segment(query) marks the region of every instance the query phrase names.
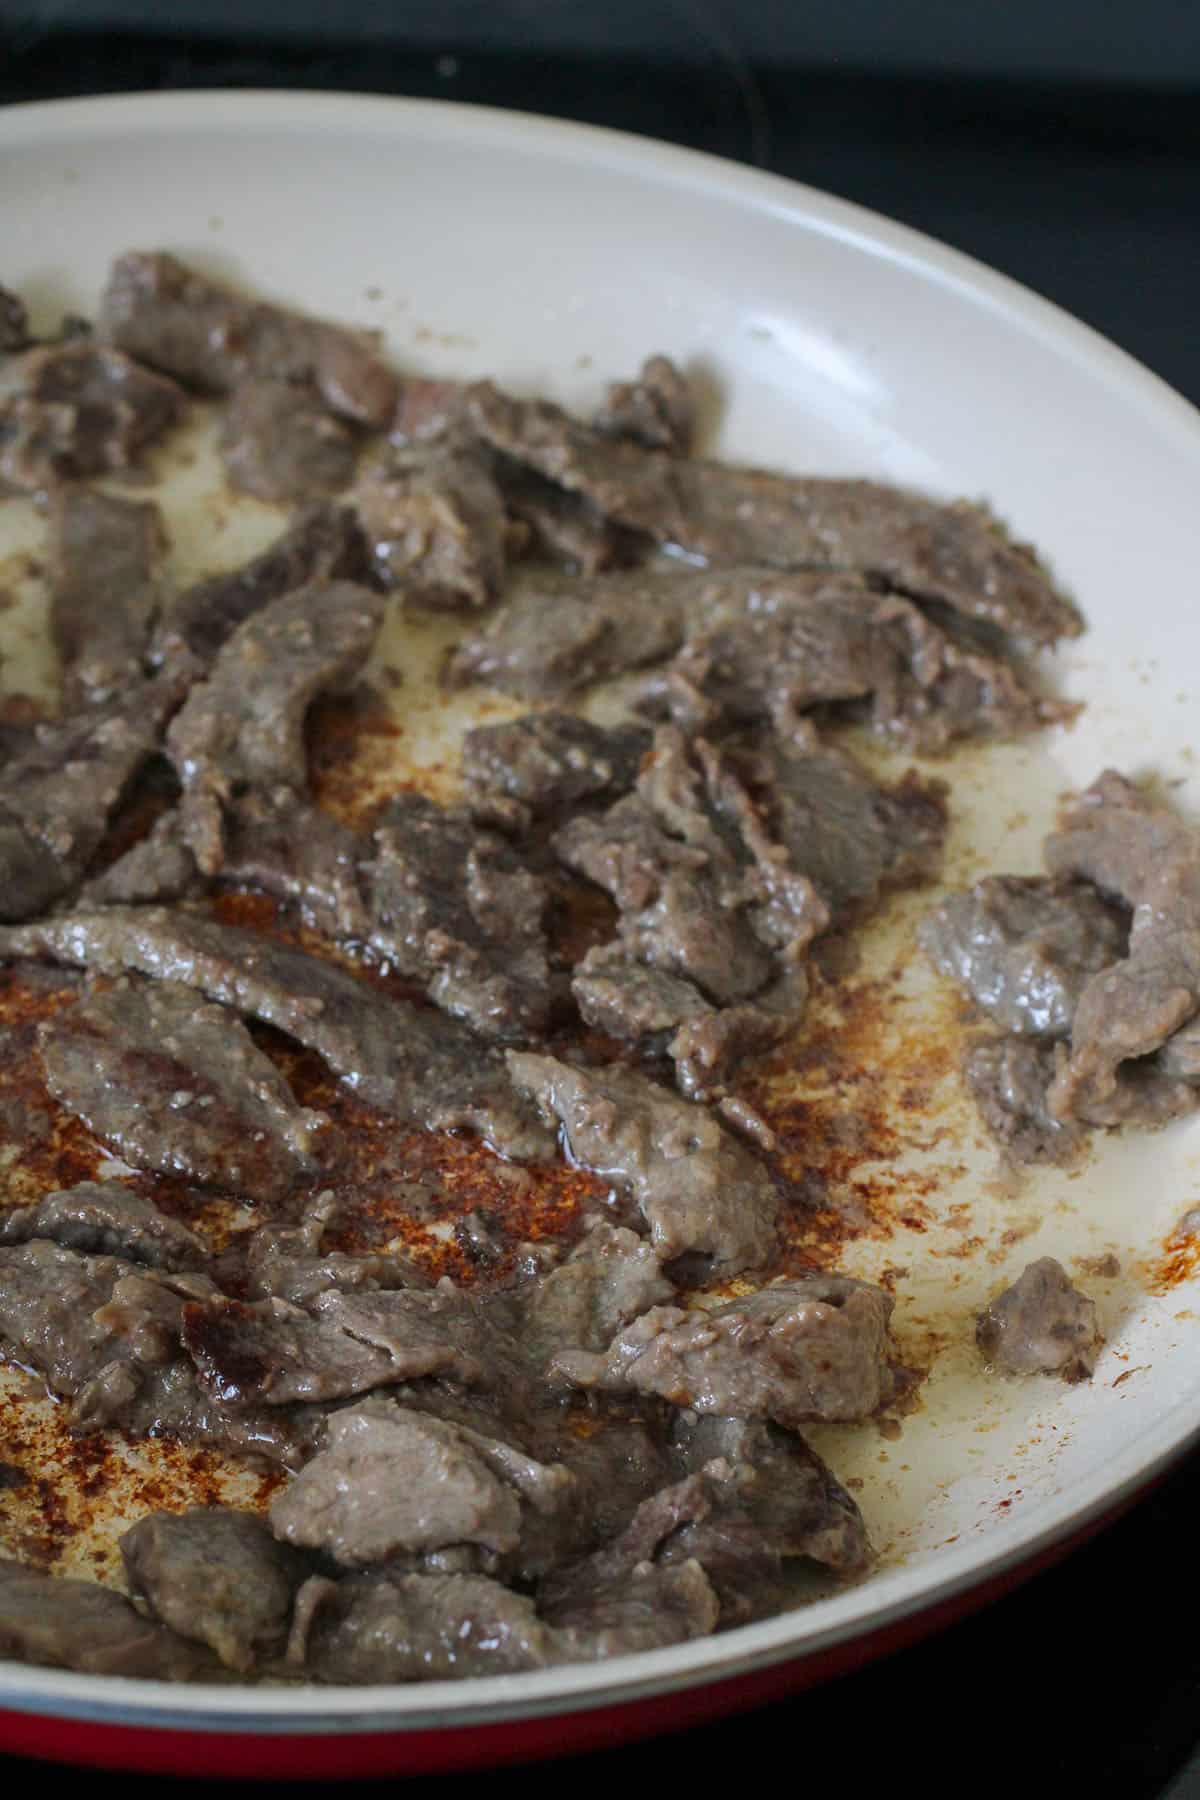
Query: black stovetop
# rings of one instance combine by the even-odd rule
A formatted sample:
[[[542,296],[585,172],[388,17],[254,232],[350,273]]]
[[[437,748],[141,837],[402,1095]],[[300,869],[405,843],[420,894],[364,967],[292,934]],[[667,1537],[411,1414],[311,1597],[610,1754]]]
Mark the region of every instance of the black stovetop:
[[[0,16],[0,102],[122,90],[216,86],[317,87],[431,96],[542,111],[662,137],[775,169],[912,223],[1018,278],[1104,332],[1200,404],[1200,98],[1192,93],[1040,82],[905,77],[748,66],[719,52],[682,61],[478,53],[463,45],[424,51],[354,46],[76,34],[6,28]],[[1063,1562],[929,1641],[807,1694],[678,1736],[520,1772],[522,1787],[538,1795],[600,1775],[625,1788],[771,1780],[848,1795],[919,1784],[926,1794],[1047,1794],[1053,1789],[1123,1800],[1200,1794],[1200,1635],[1193,1630],[1192,1540],[1200,1507],[1200,1456],[1182,1465],[1124,1518]],[[88,1792],[142,1791],[150,1781],[96,1776]],[[0,1757],[0,1775],[14,1782],[36,1770]],[[475,1776],[440,1778],[439,1793],[465,1792]]]

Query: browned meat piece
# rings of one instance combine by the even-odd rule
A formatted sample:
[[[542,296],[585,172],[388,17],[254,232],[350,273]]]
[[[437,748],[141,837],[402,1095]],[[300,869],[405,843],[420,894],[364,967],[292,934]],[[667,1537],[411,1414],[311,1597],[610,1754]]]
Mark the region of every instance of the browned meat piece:
[[[297,1644],[295,1659],[304,1661],[306,1674],[316,1681],[336,1684],[420,1681],[518,1673],[554,1661],[545,1628],[536,1617],[533,1601],[480,1574],[389,1574],[385,1572],[349,1576],[335,1584],[326,1582],[316,1595],[305,1645]]]
[[[1098,1327],[1094,1303],[1074,1287],[1062,1266],[1052,1257],[1043,1257],[1029,1264],[1015,1282],[992,1301],[978,1319],[976,1333],[979,1348],[988,1362],[1016,1374],[1055,1373],[1072,1382],[1091,1377],[1103,1339]]]
[[[653,1306],[670,1299],[675,1291],[662,1273],[660,1256],[652,1245],[627,1228],[613,1226],[600,1219],[563,1262],[534,1281],[522,1299],[519,1332],[522,1345],[540,1361],[562,1348],[603,1351],[618,1331]]]
[[[301,512],[285,532],[262,553],[238,568],[205,578],[183,592],[167,608],[151,648],[152,661],[178,664],[193,674],[205,668],[232,632],[268,603],[300,587],[342,580],[354,582],[368,577],[368,551],[350,508],[318,507]]]
[[[676,365],[665,355],[653,355],[645,360],[635,381],[613,383],[608,390],[605,404],[594,420],[595,426],[602,433],[631,440],[647,448],[687,455],[691,449],[695,426],[695,405],[688,382]]]
[[[763,1289],[711,1311],[658,1307],[642,1315],[614,1339],[605,1355],[567,1351],[556,1357],[555,1369],[574,1385],[657,1395],[702,1414],[770,1419],[792,1429],[811,1419],[853,1421],[871,1416],[892,1396],[894,1381],[888,1326],[893,1302],[882,1290],[846,1277],[818,1275],[775,1281]]]
[[[0,406],[0,487],[43,494],[63,482],[136,467],[144,450],[159,441],[181,416],[186,402],[179,388],[112,348],[83,341],[32,350],[25,360],[23,386]]]
[[[707,1100],[724,1096],[743,1062],[776,1048],[801,1015],[807,991],[807,981],[802,968],[796,968],[777,990],[770,990],[758,999],[684,1018],[666,1049],[675,1066],[678,1087],[688,1099]]]
[[[1048,1102],[1053,1116],[1102,1124],[1137,1122],[1153,1125],[1196,1107],[1197,1089],[1156,1069],[1124,1068],[1156,1053],[1200,1012],[1200,833],[1116,773],[1104,773],[1068,813],[1062,830],[1048,839],[1044,853],[1051,873],[1081,876],[1134,909],[1127,957],[1091,976],[1075,1007],[1070,1060],[1057,1072]]]
[[[547,896],[544,880],[529,870],[500,836],[476,826],[465,809],[440,807],[420,794],[406,793],[393,799],[374,830],[372,858],[362,866],[372,914],[368,941],[375,954],[397,970],[423,982],[435,1003],[488,1037],[520,1041],[545,1030],[559,997],[550,970],[544,924]]]
[[[118,1257],[169,1272],[200,1267],[206,1254],[201,1240],[181,1222],[160,1212],[152,1202],[116,1182],[82,1182],[71,1188],[51,1193],[35,1205],[0,1213],[0,1243],[21,1243],[33,1238],[48,1239],[73,1250]]]
[[[191,1508],[183,1514],[151,1513],[140,1520],[118,1540],[131,1591],[147,1603],[155,1617],[181,1637],[209,1646],[224,1666],[246,1676],[259,1664],[279,1657],[286,1646],[293,1600],[305,1572],[302,1560],[286,1547],[275,1542],[265,1523],[254,1515],[217,1506]]]
[[[388,424],[396,402],[396,378],[365,341],[350,330],[247,298],[206,279],[166,253],[129,252],[115,260],[101,304],[98,334],[138,358],[202,392],[227,393],[250,375],[313,382],[330,411],[379,429]]]
[[[777,1198],[773,1182],[764,1167],[706,1111],[667,1092],[635,1072],[614,1067],[589,1070],[569,1066],[551,1057],[509,1052],[508,1065],[518,1088],[536,1100],[546,1118],[559,1123],[571,1161],[627,1188],[649,1222],[654,1248],[665,1261],[690,1251],[706,1255],[726,1273],[767,1263],[774,1245]]]
[[[66,487],[57,494],[52,513],[54,571],[51,596],[51,628],[63,668],[65,710],[70,711],[89,700],[105,700],[138,672],[160,604],[159,574],[167,543],[157,504],[111,497],[87,488]]]
[[[324,1118],[297,1105],[281,1073],[255,1044],[235,1013],[205,1002],[189,987],[168,981],[149,983],[124,980],[53,1015],[38,1028],[37,1044],[49,1092],[131,1166],[235,1192],[251,1202],[280,1199],[315,1168],[314,1137]]]
[[[255,1297],[274,1297],[302,1307],[332,1288],[342,1292],[427,1286],[427,1282],[414,1265],[397,1255],[371,1253],[360,1255],[322,1249],[322,1240],[336,1209],[332,1190],[325,1190],[308,1203],[298,1226],[267,1224],[258,1228],[247,1242],[245,1262],[248,1291]]]
[[[207,1652],[139,1614],[125,1597],[94,1582],[77,1581],[51,1576],[6,1559],[0,1559],[0,1655],[33,1664],[97,1674],[170,1680],[213,1679],[219,1668]]]
[[[967,1085],[984,1121],[1002,1148],[1018,1163],[1073,1163],[1082,1147],[1083,1135],[1075,1122],[1055,1118],[1048,1109],[1047,1096],[1057,1068],[1054,1045],[1029,1037],[1008,1036],[980,1041],[968,1049],[963,1067]]]
[[[685,1022],[713,1017],[715,1009],[686,978],[664,969],[637,962],[618,943],[592,948],[577,966],[570,985],[585,1022],[609,1035],[635,1044],[658,1039],[649,1047],[658,1048],[664,1037]]]
[[[25,350],[32,342],[27,311],[19,296],[0,285],[0,354],[9,355]]]
[[[346,420],[333,415],[312,383],[280,378],[264,372],[242,379],[233,390],[222,417],[220,443],[230,486],[270,502],[313,502],[339,493],[353,478],[360,437]]]
[[[610,1547],[599,1551],[555,1581],[538,1597],[542,1614],[551,1630],[554,1660],[589,1662],[685,1642],[710,1634],[718,1623],[719,1603],[703,1569],[694,1561],[684,1561],[676,1566],[660,1566],[645,1555],[637,1517],[626,1535]]]
[[[963,987],[975,1003],[1006,1031],[1058,1038],[1069,1036],[1078,998],[1089,977],[1121,958],[1128,942],[1128,922],[1087,883],[1071,878],[1053,880],[1002,875],[984,878],[967,891],[949,895],[922,922],[917,934],[922,947],[938,969]]]
[[[530,535],[532,547],[551,560],[585,576],[637,560],[638,553],[648,542],[643,535],[633,533],[605,518],[588,500],[544,479],[533,470],[502,457],[493,458],[493,475],[502,493],[508,513]]]
[[[79,899],[90,906],[171,901],[182,897],[198,884],[199,874],[194,856],[180,838],[178,814],[173,811],[160,816],[146,836],[83,886]]]
[[[134,972],[183,983],[238,1011],[263,1020],[319,1053],[342,1079],[369,1104],[430,1129],[474,1129],[502,1153],[521,1159],[553,1158],[554,1139],[513,1091],[502,1060],[451,1019],[387,997],[332,964],[254,933],[191,914],[155,907],[116,907],[68,914],[20,928],[0,929],[0,958],[41,958],[112,975]]]
[[[166,742],[182,784],[179,817],[181,834],[205,874],[218,873],[225,861],[225,817],[249,791],[272,799],[278,787],[292,795],[305,792],[308,778],[303,720],[316,695],[345,686],[358,674],[370,652],[382,618],[383,599],[364,588],[344,581],[304,586],[271,602],[242,623],[226,640],[206,681],[196,685],[171,725]]]
[[[408,451],[390,451],[364,468],[354,498],[379,577],[387,587],[402,589],[407,598],[432,607],[477,609],[487,606],[497,595],[504,578],[508,524],[503,498],[484,457],[469,440],[447,437]]]
[[[593,502],[602,513],[692,557],[717,566],[755,565],[853,570],[992,625],[1021,642],[1042,646],[1081,632],[1083,622],[1072,604],[1056,592],[1030,551],[1009,541],[984,509],[966,504],[943,505],[877,482],[803,478],[679,458],[597,433],[546,401],[517,401],[484,382],[468,390],[469,417],[476,431],[496,449]]]
[[[621,793],[630,787],[651,744],[651,732],[641,725],[598,726],[577,715],[554,711],[529,714],[516,720],[475,727],[465,734],[462,745],[462,767],[464,782],[475,795],[500,794],[521,802],[536,816],[553,815],[576,806],[582,800]]]
[[[224,816],[224,860],[219,873],[224,881],[260,889],[300,909],[304,920],[327,937],[364,942],[370,930],[370,919],[360,882],[360,865],[371,849],[368,841],[333,816],[284,787],[263,792],[248,790]]]
[[[465,416],[465,385],[459,382],[425,377],[405,376],[399,380],[396,408],[388,429],[388,440],[398,447],[405,448],[445,436],[452,428],[462,426]]]

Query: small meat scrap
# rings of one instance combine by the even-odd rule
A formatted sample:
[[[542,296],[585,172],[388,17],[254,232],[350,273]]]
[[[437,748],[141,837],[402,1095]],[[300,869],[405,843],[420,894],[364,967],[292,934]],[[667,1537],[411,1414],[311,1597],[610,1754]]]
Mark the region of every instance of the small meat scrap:
[[[520,1338],[526,1348],[534,1347],[539,1360],[562,1348],[603,1351],[618,1331],[650,1308],[673,1298],[674,1288],[663,1274],[660,1256],[654,1246],[631,1230],[598,1220],[563,1262],[534,1281],[521,1299]]]
[[[353,478],[360,442],[358,430],[345,419],[333,415],[313,383],[262,374],[248,376],[235,386],[221,416],[220,445],[230,486],[272,503],[310,503],[339,493]]]
[[[86,1182],[49,1194],[37,1204],[0,1213],[0,1243],[19,1243],[41,1237],[77,1251],[117,1257],[158,1269],[177,1271],[201,1267],[205,1254],[204,1244],[184,1223],[161,1212],[154,1203],[118,1182]]]
[[[423,1681],[521,1673],[554,1660],[546,1628],[538,1619],[532,1600],[481,1574],[403,1574],[384,1571],[351,1575],[322,1587],[313,1597],[311,1622],[304,1640],[296,1644],[295,1657],[314,1681],[333,1684]]]
[[[510,1052],[507,1061],[516,1086],[536,1101],[546,1119],[559,1123],[568,1157],[578,1165],[627,1188],[650,1224],[653,1247],[664,1262],[689,1251],[705,1255],[725,1273],[765,1265],[773,1251],[778,1200],[774,1184],[763,1165],[703,1108],[676,1097],[634,1071],[612,1067],[593,1069],[574,1067],[547,1056]]]
[[[45,1667],[69,1669],[86,1673],[176,1681],[213,1678],[219,1667],[205,1651],[139,1613],[124,1596],[93,1581],[77,1581],[51,1576],[5,1558],[0,1560],[0,1655]]]
[[[690,453],[695,427],[695,403],[688,381],[671,359],[658,353],[645,359],[635,381],[613,383],[608,390],[605,403],[594,419],[595,428],[603,433],[631,440],[649,449],[668,451],[680,456]]]
[[[63,669],[65,710],[70,712],[83,703],[108,699],[139,669],[160,604],[160,572],[167,545],[161,514],[155,502],[115,498],[86,487],[66,486],[57,492],[51,514],[53,576],[51,584],[51,629]]]
[[[115,260],[102,300],[97,328],[99,336],[201,393],[228,393],[249,375],[312,383],[331,412],[371,427],[383,429],[393,416],[397,390],[395,377],[362,337],[351,330],[245,297],[206,278],[167,253],[128,252]]]
[[[83,340],[30,350],[25,360],[23,385],[0,406],[0,488],[40,494],[53,490],[59,483],[136,468],[144,450],[160,441],[183,414],[186,402],[180,388],[111,347]]]
[[[29,347],[33,340],[30,330],[27,310],[19,295],[0,285],[0,354],[7,355],[18,353]]]
[[[969,1048],[962,1064],[967,1086],[987,1127],[1003,1150],[1018,1164],[1049,1163],[1068,1165],[1078,1159],[1085,1135],[1076,1121],[1056,1118],[1049,1109],[1048,1096],[1062,1053],[1050,1042],[1028,1036],[1010,1035],[978,1041]]]
[[[847,1277],[821,1275],[775,1281],[759,1291],[711,1311],[654,1307],[616,1336],[605,1355],[565,1352],[556,1357],[555,1369],[574,1385],[656,1395],[699,1413],[744,1418],[767,1418],[790,1429],[812,1420],[852,1421],[869,1417],[888,1401],[895,1389],[889,1323],[893,1302],[882,1290]]]
[[[303,723],[310,705],[320,693],[345,687],[360,672],[374,642],[383,615],[382,597],[358,585],[337,581],[315,583],[293,590],[254,613],[232,632],[217,656],[207,680],[196,684],[169,728],[166,746],[181,780],[180,831],[203,873],[219,873],[225,860],[225,818],[248,792],[270,797],[279,788],[302,795],[309,785]]]
[[[263,891],[298,909],[305,921],[326,938],[364,942],[371,924],[361,889],[360,865],[369,852],[369,841],[287,785],[263,789],[246,789],[223,814],[223,860],[219,873],[223,880]],[[142,898],[157,899],[159,894],[147,893]]]
[[[147,835],[84,884],[80,891],[80,901],[89,906],[173,901],[182,898],[198,883],[199,873],[193,853],[182,840],[177,812],[173,810],[159,816]]]
[[[368,1103],[427,1129],[472,1129],[502,1153],[521,1160],[553,1157],[553,1136],[538,1122],[534,1109],[516,1094],[499,1054],[479,1044],[465,1028],[446,1016],[387,997],[333,964],[245,929],[164,907],[115,907],[67,913],[20,928],[0,928],[0,958],[32,958],[60,962],[115,976],[131,972],[184,984],[241,1013],[263,1020],[320,1054],[339,1077]]]
[[[395,411],[387,430],[388,441],[400,449],[443,437],[464,423],[466,389],[463,383],[452,380],[409,375],[400,377]]]
[[[709,1635],[717,1626],[720,1604],[701,1565],[690,1559],[673,1566],[657,1564],[646,1551],[642,1508],[627,1531],[612,1544],[551,1579],[539,1595],[540,1611],[552,1631],[557,1660],[586,1662],[669,1646]]]
[[[178,1514],[158,1512],[146,1515],[120,1537],[119,1547],[132,1592],[147,1603],[153,1615],[181,1637],[209,1646],[225,1667],[246,1676],[258,1665],[281,1656],[286,1646],[294,1595],[305,1575],[304,1563],[289,1548],[276,1542],[264,1521],[252,1514],[218,1506],[204,1506]]]
[[[264,1224],[251,1234],[244,1253],[247,1288],[253,1298],[274,1297],[302,1307],[329,1290],[354,1291],[426,1286],[426,1279],[402,1256],[380,1253],[355,1254],[323,1248],[324,1235],[337,1211],[332,1190],[324,1190],[308,1203],[298,1225]]]
[[[545,1031],[560,995],[551,974],[544,920],[548,897],[544,880],[526,867],[502,837],[476,825],[464,808],[443,808],[419,793],[404,793],[391,800],[374,829],[371,854],[361,872],[370,901],[371,921],[367,941],[374,954],[399,972],[421,981],[437,1005],[487,1037],[519,1041]]]
[[[917,937],[939,971],[960,983],[972,1000],[1005,1031],[1056,1038],[1069,1037],[1079,996],[1090,977],[1123,957],[1128,941],[1128,919],[1086,882],[1070,877],[1055,879],[1001,875],[985,877],[969,890],[948,895],[921,923]]]
[[[580,802],[619,794],[632,786],[652,739],[649,729],[639,724],[597,725],[577,714],[552,711],[531,713],[512,721],[474,727],[465,734],[462,745],[462,777],[473,796],[502,795],[523,804],[536,817],[554,816],[575,808]]]
[[[407,451],[387,450],[363,470],[354,495],[359,518],[383,585],[403,590],[407,599],[436,608],[477,610],[489,605],[499,591],[505,574],[508,521],[504,500],[484,456],[469,439],[452,436]]]
[[[612,1037],[652,1049],[665,1048],[666,1038],[684,1023],[713,1016],[715,1009],[688,979],[670,971],[635,961],[619,943],[598,946],[589,951],[576,967],[571,985],[583,1019],[590,1025]]]
[[[50,1093],[131,1166],[234,1192],[250,1201],[279,1199],[316,1168],[314,1140],[324,1117],[298,1106],[278,1069],[255,1044],[235,1012],[203,1001],[192,988],[172,982],[135,982],[128,978],[53,1015],[38,1028],[38,1049]]]
[[[580,575],[593,575],[610,568],[635,562],[649,542],[644,536],[629,531],[606,518],[589,500],[554,484],[530,469],[501,456],[494,456],[492,474],[503,495],[507,512],[520,531],[529,534],[529,549]],[[510,543],[510,551],[521,549],[519,543]]]
[[[978,1346],[988,1362],[1015,1374],[1053,1373],[1073,1382],[1091,1377],[1103,1339],[1098,1327],[1095,1303],[1075,1288],[1062,1266],[1053,1257],[1043,1257],[1029,1264],[1015,1282],[1001,1293],[979,1316],[976,1329]]]
[[[165,610],[151,647],[151,662],[181,667],[192,676],[203,671],[232,632],[267,604],[299,588],[338,581],[362,582],[369,574],[369,557],[354,514],[349,508],[328,506],[302,510],[283,534],[257,556],[237,568],[203,578],[177,596]]]

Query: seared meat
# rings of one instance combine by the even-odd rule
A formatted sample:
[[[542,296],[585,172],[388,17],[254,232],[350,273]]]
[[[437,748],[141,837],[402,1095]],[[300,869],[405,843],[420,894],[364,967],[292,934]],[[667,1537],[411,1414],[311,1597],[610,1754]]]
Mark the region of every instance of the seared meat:
[[[144,450],[159,441],[182,415],[186,400],[177,385],[145,369],[118,350],[85,340],[35,349],[26,356],[22,388],[0,404],[0,487],[39,494],[53,490],[59,483],[136,467]]]
[[[563,1262],[533,1281],[520,1311],[520,1339],[525,1350],[541,1361],[562,1349],[605,1350],[616,1332],[652,1307],[672,1298],[674,1290],[663,1274],[659,1255],[654,1246],[628,1229],[599,1220]]]
[[[332,414],[313,383],[264,373],[247,376],[235,386],[222,416],[220,442],[230,486],[269,502],[307,503],[331,496],[348,486],[353,476],[359,446],[358,435],[351,423]]]
[[[90,700],[106,700],[139,669],[160,604],[159,573],[167,545],[161,515],[154,501],[135,501],[104,495],[92,489],[70,486],[57,493],[52,511],[54,569],[51,598],[51,627],[63,670],[65,711]]]
[[[605,404],[594,420],[595,427],[603,433],[631,440],[645,447],[685,455],[690,451],[695,427],[694,400],[687,380],[672,360],[661,354],[646,358],[635,381],[613,383],[608,389]]]
[[[449,436],[411,450],[388,452],[372,461],[362,472],[355,495],[359,518],[381,580],[387,587],[403,589],[406,598],[434,607],[477,609],[487,606],[497,595],[504,577],[508,526],[504,500],[483,454],[468,440]]]
[[[39,1665],[97,1674],[170,1680],[213,1679],[219,1668],[204,1650],[140,1615],[125,1597],[94,1582],[68,1580],[41,1573],[5,1558],[0,1560],[0,1655]]]
[[[27,349],[33,341],[30,330],[27,310],[19,295],[0,285],[0,355],[11,355]]]
[[[1043,1257],[1029,1264],[1014,1283],[993,1300],[977,1321],[977,1342],[987,1361],[1016,1374],[1057,1373],[1070,1382],[1091,1377],[1103,1339],[1097,1324],[1095,1304],[1074,1287],[1062,1266],[1052,1257]]]
[[[538,1621],[532,1601],[484,1576],[471,1574],[389,1574],[385,1572],[348,1576],[336,1584],[326,1583],[312,1595],[311,1620],[303,1642],[297,1642],[295,1656],[314,1680],[338,1684],[418,1681],[513,1673],[542,1666],[553,1659],[544,1626]]]
[[[502,494],[508,514],[517,523],[518,531],[528,533],[533,549],[564,567],[583,575],[594,575],[606,569],[637,560],[638,551],[649,542],[643,536],[628,531],[607,519],[585,498],[544,479],[533,470],[498,455],[492,461],[492,474]]]
[[[529,714],[516,720],[476,727],[465,734],[462,745],[462,778],[475,796],[500,794],[524,804],[534,816],[555,816],[577,806],[580,801],[618,794],[630,788],[651,742],[651,732],[641,725],[598,726],[575,714],[551,711]]]
[[[199,882],[199,872],[192,851],[182,842],[178,814],[172,811],[160,816],[148,834],[101,872],[86,882],[80,892],[80,900],[89,906],[122,905],[176,900],[188,894]]]
[[[1006,1036],[978,1041],[969,1048],[964,1059],[964,1073],[968,1087],[986,1125],[1003,1149],[1018,1163],[1046,1162],[1068,1164],[1076,1159],[1084,1136],[1075,1122],[1056,1118],[1049,1112],[1048,1093],[1057,1068],[1054,1045],[1028,1036]]]
[[[265,1224],[251,1234],[245,1250],[246,1281],[253,1297],[273,1297],[302,1307],[332,1288],[341,1292],[427,1286],[427,1282],[414,1265],[398,1255],[374,1253],[357,1254],[323,1249],[322,1240],[336,1209],[332,1190],[325,1190],[309,1202],[297,1226]]]
[[[167,1271],[197,1269],[206,1257],[203,1242],[181,1222],[164,1214],[149,1200],[115,1181],[87,1182],[51,1193],[34,1205],[0,1213],[0,1244],[23,1243],[33,1238],[48,1239],[73,1250],[117,1257]]]

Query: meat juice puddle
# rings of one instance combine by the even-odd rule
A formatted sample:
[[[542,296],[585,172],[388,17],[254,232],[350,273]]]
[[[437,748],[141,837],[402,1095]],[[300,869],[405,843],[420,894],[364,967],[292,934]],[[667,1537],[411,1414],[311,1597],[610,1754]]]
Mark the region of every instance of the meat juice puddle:
[[[822,979],[794,1038],[743,1083],[779,1134],[779,1164],[795,1197],[783,1229],[787,1264],[820,1264],[884,1283],[898,1299],[894,1324],[903,1359],[923,1377],[904,1409],[865,1426],[811,1426],[804,1433],[856,1495],[884,1567],[924,1562],[952,1541],[997,1529],[1074,1477],[1073,1423],[1104,1388],[1115,1406],[1136,1398],[1139,1368],[1170,1349],[1181,1297],[1150,1295],[1146,1273],[1172,1224],[1200,1192],[1200,1146],[1186,1123],[1154,1137],[1097,1139],[1080,1169],[1007,1172],[973,1112],[957,1071],[968,1027],[950,990],[915,951],[914,926],[939,889],[892,896],[852,938],[853,970]],[[0,1490],[2,1549],[67,1574],[121,1584],[117,1539],[130,1518],[158,1505],[265,1505],[279,1483],[208,1451],[68,1437],[59,1410],[21,1370],[0,1367],[0,1457],[40,1471],[38,1480]],[[455,796],[458,742],[469,725],[520,715],[522,705],[486,691],[446,694],[437,680],[449,648],[465,630],[462,619],[404,615],[392,608],[364,677],[390,711],[395,731],[359,738],[351,764],[331,769],[325,798],[332,806],[364,811],[388,786],[413,785],[444,801]],[[946,888],[992,871],[1035,872],[1059,796],[1109,761],[1112,723],[1102,708],[1031,743],[974,748],[919,766],[951,783]],[[974,1346],[974,1314],[1034,1256],[1056,1255],[1095,1300],[1108,1342],[1092,1383],[1070,1390],[1051,1378],[1009,1379],[986,1370]],[[201,407],[150,471],[173,546],[166,576],[172,589],[247,560],[280,533],[282,510],[226,491],[205,409]],[[54,703],[58,672],[45,607],[43,520],[27,499],[0,502],[0,643],[3,695]],[[915,760],[856,737],[855,751],[891,780]],[[624,684],[614,682],[579,708],[604,721],[620,713]],[[100,482],[110,492],[144,493],[146,484]]]

